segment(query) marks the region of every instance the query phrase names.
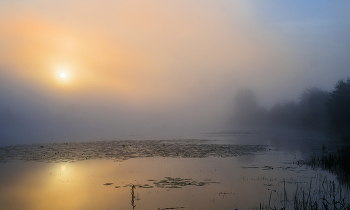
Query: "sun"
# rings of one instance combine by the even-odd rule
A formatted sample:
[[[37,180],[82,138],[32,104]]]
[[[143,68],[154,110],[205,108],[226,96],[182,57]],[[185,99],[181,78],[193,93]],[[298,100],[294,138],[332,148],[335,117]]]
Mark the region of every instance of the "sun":
[[[70,80],[72,75],[72,73],[71,68],[67,65],[57,65],[53,67],[56,78],[60,79],[61,81],[66,80]]]

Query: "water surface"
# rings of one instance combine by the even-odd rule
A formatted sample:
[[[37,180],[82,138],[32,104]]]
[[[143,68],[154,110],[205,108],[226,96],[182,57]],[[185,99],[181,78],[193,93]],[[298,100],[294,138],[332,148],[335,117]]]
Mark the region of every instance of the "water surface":
[[[298,150],[291,151],[266,144],[244,144],[225,140],[195,140],[119,141],[108,141],[81,143],[42,144],[24,145],[1,147],[0,154],[0,196],[1,209],[70,209],[74,210],[121,209],[194,209],[208,210],[213,209],[254,209],[262,204],[266,204],[270,201],[270,205],[279,208],[285,205],[284,192],[288,193],[291,199],[296,187],[308,189],[312,185],[314,196],[322,196],[316,194],[322,184],[335,180],[334,176],[324,171],[311,169],[306,166],[296,164],[304,155]]]

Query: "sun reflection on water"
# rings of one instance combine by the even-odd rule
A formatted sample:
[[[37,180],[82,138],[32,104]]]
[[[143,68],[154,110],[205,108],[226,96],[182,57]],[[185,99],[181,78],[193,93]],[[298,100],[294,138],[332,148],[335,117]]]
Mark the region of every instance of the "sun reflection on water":
[[[296,188],[310,187],[310,178],[314,189],[322,184],[327,176],[327,180],[332,181],[336,179],[325,171],[316,171],[310,170],[305,166],[299,166],[292,163],[298,154],[286,152],[270,147],[262,151],[259,147],[232,146],[223,144],[211,145],[206,142],[170,142],[159,141],[137,142],[123,142],[103,142],[87,144],[56,144],[41,146],[36,145],[29,147],[33,150],[37,147],[37,156],[30,156],[22,146],[16,157],[26,157],[28,161],[16,160],[0,163],[0,202],[3,209],[22,209],[21,205],[25,204],[28,209],[48,209],[57,210],[64,209],[68,210],[83,209],[89,210],[100,209],[210,209],[246,209],[253,208],[261,203],[266,203],[271,195],[271,205],[282,208],[283,198],[279,192],[285,191],[292,196]],[[74,159],[69,159],[72,150],[77,154]],[[146,149],[153,152],[154,156],[148,156]],[[214,157],[213,151],[218,153],[221,157]],[[124,154],[124,160],[120,159],[119,153]],[[43,156],[47,158],[45,162],[39,158]],[[31,192],[25,194],[17,192]],[[13,198],[20,201],[16,202]]]

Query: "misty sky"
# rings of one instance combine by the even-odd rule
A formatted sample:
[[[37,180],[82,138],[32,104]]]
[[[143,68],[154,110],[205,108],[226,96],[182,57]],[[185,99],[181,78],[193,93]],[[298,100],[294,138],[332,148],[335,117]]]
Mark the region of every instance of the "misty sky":
[[[232,115],[232,102],[237,89],[247,87],[254,89],[260,104],[268,107],[277,102],[286,99],[298,100],[298,96],[306,88],[314,86],[328,91],[332,89],[338,80],[350,76],[350,1],[294,1],[206,0],[126,0],[122,1],[72,0],[0,0],[0,145],[40,142],[82,141],[132,138],[138,136],[170,138],[182,138],[188,134],[226,130],[231,128],[226,124]],[[61,78],[60,73],[66,73],[66,78]]]

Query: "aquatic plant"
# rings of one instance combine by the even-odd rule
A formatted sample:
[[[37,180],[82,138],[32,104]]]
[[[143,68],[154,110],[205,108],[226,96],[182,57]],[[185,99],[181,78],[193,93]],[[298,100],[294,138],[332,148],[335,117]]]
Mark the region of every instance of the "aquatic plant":
[[[285,181],[283,181],[284,185],[283,194],[283,198],[281,198],[281,206],[277,207],[276,206],[270,207],[271,203],[272,193],[277,191],[272,190],[269,197],[268,206],[260,202],[259,207],[254,208],[257,210],[288,210],[286,209],[295,210],[344,210],[350,210],[350,205],[349,190],[346,189],[344,190],[342,185],[336,185],[334,181],[328,181],[326,177],[318,188],[320,189],[312,189],[312,179],[310,182],[309,188],[305,189],[296,184],[296,190],[293,196],[293,200],[289,198],[286,192]]]
[[[350,145],[344,145],[335,152],[331,153],[325,153],[320,156],[315,156],[317,155],[312,156],[310,159],[303,162],[307,165],[311,166],[313,168],[320,168],[336,175],[338,180],[340,184],[345,185],[349,190],[350,186]]]
[[[36,144],[10,146],[0,147],[0,162],[6,162],[16,160],[43,162],[72,162],[96,159],[106,159],[118,161],[128,160],[132,158],[155,157],[191,158],[219,157],[221,158],[245,155],[249,155],[254,153],[266,151],[266,145],[246,145],[224,144],[219,144],[214,141],[193,139],[185,139],[181,140],[147,140],[135,141],[137,140],[113,141],[83,142],[75,143],[49,143],[44,146]]]

